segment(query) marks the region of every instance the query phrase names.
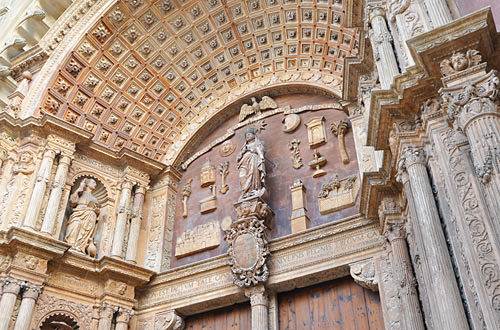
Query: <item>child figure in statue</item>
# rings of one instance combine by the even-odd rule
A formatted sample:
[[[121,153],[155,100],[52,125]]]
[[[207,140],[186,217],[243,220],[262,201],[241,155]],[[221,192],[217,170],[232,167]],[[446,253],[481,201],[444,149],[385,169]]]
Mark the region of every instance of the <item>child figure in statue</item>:
[[[242,194],[238,200],[241,200],[253,197],[259,197],[265,194],[265,176],[266,176],[263,145],[256,135],[256,130],[251,128],[245,132],[245,144],[241,149],[237,157],[237,168],[239,172],[239,178]]]
[[[70,197],[70,205],[74,208],[68,223],[66,235],[64,241],[70,244],[72,248],[83,253],[88,253],[91,257],[95,257],[96,249],[93,239],[97,225],[97,220],[100,210],[100,206],[96,197],[92,193],[96,187],[96,180],[89,178],[87,178],[82,180],[79,187]]]

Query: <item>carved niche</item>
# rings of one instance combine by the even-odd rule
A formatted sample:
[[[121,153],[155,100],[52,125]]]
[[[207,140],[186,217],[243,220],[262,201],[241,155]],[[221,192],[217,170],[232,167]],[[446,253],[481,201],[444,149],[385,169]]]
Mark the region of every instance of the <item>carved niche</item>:
[[[320,192],[318,196],[319,212],[323,215],[331,213],[354,205],[360,188],[360,180],[358,176],[353,176],[339,180],[337,174],[334,179],[329,183],[323,184]]]
[[[220,245],[221,238],[220,225],[218,221],[214,221],[209,223],[197,226],[191,230],[183,232],[176,242],[175,253],[175,257],[182,257],[216,247]]]

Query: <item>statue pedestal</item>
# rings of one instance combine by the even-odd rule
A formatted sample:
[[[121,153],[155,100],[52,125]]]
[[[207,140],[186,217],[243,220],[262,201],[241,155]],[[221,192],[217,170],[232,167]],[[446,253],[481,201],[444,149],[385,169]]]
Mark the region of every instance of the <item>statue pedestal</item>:
[[[273,212],[261,197],[251,197],[253,198],[244,199],[234,203],[238,217],[238,220],[231,224],[230,228],[225,231],[226,235],[225,239],[228,244],[229,263],[234,277],[234,283],[240,287],[249,287],[267,280],[269,273],[266,262],[269,255],[268,238],[269,230],[267,225],[272,217]]]

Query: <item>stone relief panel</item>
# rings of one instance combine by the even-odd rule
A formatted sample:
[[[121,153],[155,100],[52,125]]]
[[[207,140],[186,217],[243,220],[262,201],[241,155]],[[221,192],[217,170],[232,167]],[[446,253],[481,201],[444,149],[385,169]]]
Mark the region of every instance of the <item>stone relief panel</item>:
[[[348,129],[344,136],[344,144],[351,160],[346,165],[343,161],[337,139],[325,130],[336,121],[347,119],[344,112],[332,109],[331,105],[335,100],[324,96],[304,94],[292,94],[273,98],[279,108],[272,110],[262,111],[261,117],[253,115],[239,123],[239,113],[235,113],[232,117],[213,129],[201,142],[188,160],[178,187],[184,187],[192,180],[189,194],[178,192],[176,196],[173,235],[177,237],[199,226],[224,219],[228,217],[236,221],[237,217],[233,204],[245,193],[240,183],[242,173],[238,168],[238,156],[245,144],[245,134],[248,128],[254,128],[263,147],[264,153],[265,187],[269,196],[268,206],[275,212],[274,220],[269,224],[271,239],[292,233],[292,201],[290,189],[296,179],[301,178],[306,191],[304,199],[311,227],[342,219],[357,212],[358,193],[351,194],[348,203],[340,202],[342,206],[327,215],[319,212],[318,195],[323,184],[327,184],[337,175],[342,179],[358,175],[358,167],[352,130]],[[323,132],[328,142],[313,149],[309,148],[308,129],[302,124],[289,132],[283,131],[283,118],[291,115],[296,115],[303,124],[316,117],[324,117]],[[181,256],[173,250],[171,256],[171,268],[225,253],[229,245],[221,237],[220,244],[211,249]],[[209,187],[202,188],[200,176],[203,168],[209,159],[218,171],[219,165],[228,161],[227,172],[216,173],[214,185],[216,186],[215,199]],[[313,151],[318,151],[326,161],[319,169],[326,174],[313,178],[316,167],[307,166],[307,162],[314,158]],[[200,202],[208,203],[209,196],[216,204],[216,208],[207,213],[202,212]],[[296,169],[291,158],[292,152],[302,158],[303,166],[298,166],[298,156]],[[288,149],[290,140],[302,141],[293,145],[293,150]],[[225,194],[220,191],[225,184],[229,187]],[[169,244],[175,251],[176,239]],[[256,184],[261,175],[255,172]],[[358,178],[353,187],[358,189],[359,185]]]

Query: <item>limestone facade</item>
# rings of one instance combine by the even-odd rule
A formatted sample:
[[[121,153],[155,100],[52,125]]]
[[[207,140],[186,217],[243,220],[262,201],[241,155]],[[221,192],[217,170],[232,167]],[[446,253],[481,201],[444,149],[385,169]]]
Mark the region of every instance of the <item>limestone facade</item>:
[[[307,0],[190,0],[106,0],[0,2],[0,24],[6,28],[0,43],[0,329],[53,329],[58,323],[72,329],[183,329],[191,317],[246,301],[252,329],[279,329],[283,316],[279,313],[280,294],[349,276],[364,288],[378,292],[385,329],[500,329],[500,101],[499,96],[500,42],[490,7],[460,17],[461,3],[450,0]]]

